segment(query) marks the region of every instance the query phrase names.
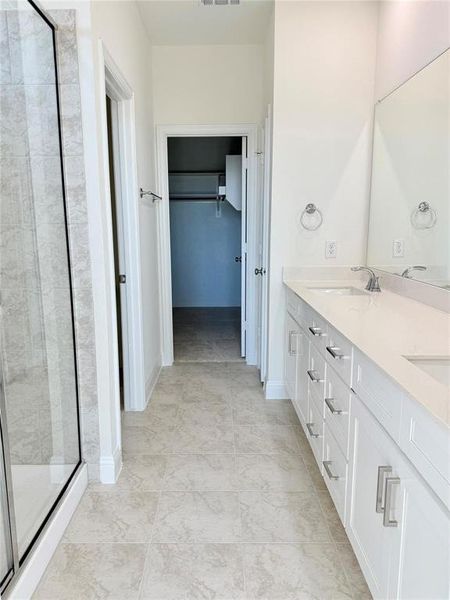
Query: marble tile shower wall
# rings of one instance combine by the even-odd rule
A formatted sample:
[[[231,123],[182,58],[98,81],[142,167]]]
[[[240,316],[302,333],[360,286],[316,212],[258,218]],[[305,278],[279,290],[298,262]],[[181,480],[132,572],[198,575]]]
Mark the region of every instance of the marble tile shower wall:
[[[76,462],[77,452],[76,405],[74,399],[74,377],[68,272],[62,198],[58,137],[55,133],[56,98],[54,91],[53,48],[49,43],[48,28],[39,20],[24,12],[0,11],[1,57],[0,77],[1,126],[0,133],[1,168],[0,173],[0,269],[3,363],[8,410],[8,424],[13,464],[40,464],[62,459],[66,463]],[[91,472],[95,476],[98,463],[98,423],[92,293],[89,249],[75,15],[75,11],[60,10],[51,12],[59,27],[56,34],[59,74],[64,166],[77,347],[83,457],[92,467]]]

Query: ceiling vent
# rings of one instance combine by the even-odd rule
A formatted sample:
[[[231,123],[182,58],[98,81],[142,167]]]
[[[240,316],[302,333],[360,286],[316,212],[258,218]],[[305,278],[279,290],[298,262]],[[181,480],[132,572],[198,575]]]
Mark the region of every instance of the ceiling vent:
[[[238,5],[240,4],[240,0],[200,0],[200,4],[201,4],[205,6],[219,6]]]

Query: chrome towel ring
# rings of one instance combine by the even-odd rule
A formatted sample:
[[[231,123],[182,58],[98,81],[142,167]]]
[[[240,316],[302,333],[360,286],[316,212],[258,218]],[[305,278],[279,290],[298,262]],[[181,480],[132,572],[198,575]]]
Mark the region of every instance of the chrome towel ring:
[[[428,202],[422,201],[412,213],[410,218],[412,226],[416,229],[421,230],[430,229],[434,227],[437,221],[437,215],[435,210],[431,206]]]
[[[308,203],[300,215],[299,221],[301,226],[306,230],[311,231],[315,231],[322,225],[323,221],[323,217],[322,213],[318,207],[313,203]]]

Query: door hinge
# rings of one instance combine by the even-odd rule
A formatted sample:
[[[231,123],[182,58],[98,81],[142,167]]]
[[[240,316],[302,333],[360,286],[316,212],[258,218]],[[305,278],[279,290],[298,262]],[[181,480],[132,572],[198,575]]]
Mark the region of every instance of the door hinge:
[[[125,284],[126,282],[126,275],[124,274],[119,274],[119,275],[118,279],[120,284]]]

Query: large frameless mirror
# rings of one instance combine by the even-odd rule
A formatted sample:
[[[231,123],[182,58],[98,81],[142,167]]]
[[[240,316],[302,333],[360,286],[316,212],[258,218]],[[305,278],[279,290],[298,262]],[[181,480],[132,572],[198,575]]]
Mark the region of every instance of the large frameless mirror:
[[[8,2],[0,4],[0,159],[0,408],[4,461],[4,469],[0,463],[0,570],[0,580],[11,565],[7,558],[13,552],[14,572],[19,568],[80,463],[79,427],[72,295],[64,189],[54,25],[32,2]]]
[[[417,279],[450,290],[450,245],[449,241],[450,219],[450,50],[448,50],[377,104],[375,112],[372,181],[367,265],[405,277]]]

